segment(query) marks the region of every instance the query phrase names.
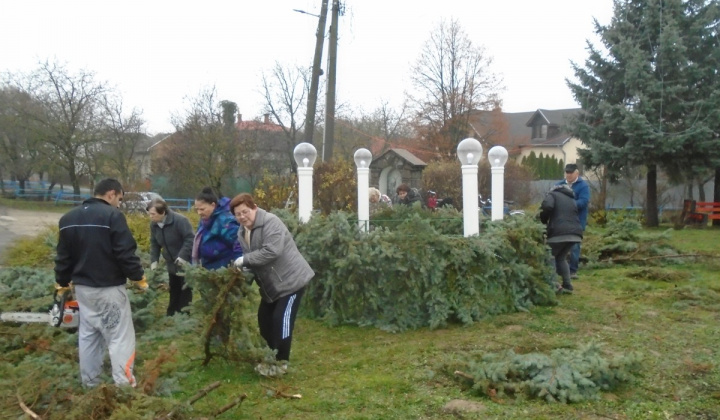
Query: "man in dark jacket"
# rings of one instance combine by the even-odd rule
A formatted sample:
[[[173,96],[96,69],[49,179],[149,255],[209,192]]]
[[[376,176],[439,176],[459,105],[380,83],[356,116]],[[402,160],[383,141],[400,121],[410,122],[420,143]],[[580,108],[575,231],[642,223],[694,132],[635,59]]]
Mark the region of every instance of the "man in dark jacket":
[[[93,198],[87,200],[61,217],[59,224],[59,237],[55,262],[56,281],[59,293],[64,293],[72,281],[80,310],[79,337],[79,356],[82,385],[88,387],[99,386],[104,356],[104,347],[109,351],[114,382],[119,386],[136,384],[133,372],[135,353],[135,335],[130,305],[126,290],[127,278],[133,281],[143,290],[148,288],[139,257],[135,253],[137,246],[124,216],[118,209],[123,196],[122,185],[116,179],[104,179],[96,185]]]
[[[575,196],[575,200],[582,229],[584,231],[587,225],[588,209],[590,198],[590,189],[588,184],[579,174],[579,169],[577,164],[567,164],[565,167],[565,179],[555,185],[567,185],[571,187]],[[578,242],[573,248],[570,253],[569,266],[572,278],[577,278],[581,249],[581,244]]]
[[[583,232],[580,221],[573,191],[568,185],[556,185],[545,197],[541,205],[540,220],[547,225],[547,242],[550,246],[552,254],[555,259],[556,272],[562,279],[562,285],[558,288],[559,292],[573,292],[567,257],[572,248],[582,240]]]
[[[182,272],[183,266],[190,264],[194,235],[194,231],[188,218],[169,209],[165,200],[155,198],[148,206],[148,211],[151,221],[150,230],[151,234],[150,243],[150,252],[151,270],[156,270],[161,252],[165,260],[169,278],[169,301],[166,313],[171,316],[180,311],[192,302],[192,289],[185,285],[184,276]]]

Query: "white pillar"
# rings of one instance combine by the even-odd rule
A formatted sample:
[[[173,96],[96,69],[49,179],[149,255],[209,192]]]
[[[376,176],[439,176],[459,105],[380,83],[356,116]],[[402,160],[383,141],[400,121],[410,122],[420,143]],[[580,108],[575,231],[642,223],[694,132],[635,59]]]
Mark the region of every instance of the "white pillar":
[[[368,232],[369,216],[369,180],[370,168],[357,168],[357,177],[358,199],[358,222],[360,230],[364,232]]]
[[[464,236],[467,237],[479,234],[479,217],[478,194],[478,166],[476,165],[462,165],[462,179],[463,201]]]
[[[473,138],[466,138],[458,144],[456,152],[461,163],[462,175],[463,203],[464,233],[465,238],[479,233],[478,194],[478,163],[482,155],[482,146],[479,141]]]
[[[488,153],[488,158],[491,165],[491,173],[492,177],[491,184],[492,207],[491,216],[491,220],[502,220],[504,217],[504,166],[508,158],[508,152],[503,146],[493,146]]]
[[[358,209],[358,223],[361,232],[368,232],[369,216],[369,179],[370,171],[369,167],[372,160],[372,154],[368,149],[360,148],[354,154],[354,160],[357,167]]]
[[[504,217],[504,167],[492,167],[491,170],[492,177],[491,186],[492,205],[491,216],[491,220],[502,220]]]
[[[309,143],[303,142],[296,146],[293,153],[297,165],[298,187],[298,215],[300,222],[305,223],[309,221],[313,210],[313,165],[317,156],[317,152],[314,146]]]
[[[313,167],[298,167],[297,171],[298,179],[298,215],[300,222],[305,223],[309,221],[312,214],[313,206],[313,191],[312,187],[313,183]]]

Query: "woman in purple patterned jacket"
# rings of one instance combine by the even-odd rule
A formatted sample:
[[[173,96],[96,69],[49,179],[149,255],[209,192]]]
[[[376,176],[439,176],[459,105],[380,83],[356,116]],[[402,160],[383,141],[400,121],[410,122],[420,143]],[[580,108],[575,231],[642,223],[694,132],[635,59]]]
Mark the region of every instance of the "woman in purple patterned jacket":
[[[198,264],[209,270],[213,270],[228,266],[236,259],[242,255],[242,249],[237,240],[239,225],[235,218],[230,212],[229,207],[230,199],[225,197],[219,198],[212,188],[206,186],[195,198],[195,208],[201,219],[198,226],[194,241],[192,254],[193,264]]]

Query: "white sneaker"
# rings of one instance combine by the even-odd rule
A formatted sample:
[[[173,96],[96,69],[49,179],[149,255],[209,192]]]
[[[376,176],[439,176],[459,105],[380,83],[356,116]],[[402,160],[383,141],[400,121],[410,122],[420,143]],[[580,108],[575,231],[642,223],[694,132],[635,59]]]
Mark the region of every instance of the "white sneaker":
[[[262,376],[269,377],[279,377],[287,373],[287,364],[277,365],[279,364],[260,363],[255,367],[255,371]]]

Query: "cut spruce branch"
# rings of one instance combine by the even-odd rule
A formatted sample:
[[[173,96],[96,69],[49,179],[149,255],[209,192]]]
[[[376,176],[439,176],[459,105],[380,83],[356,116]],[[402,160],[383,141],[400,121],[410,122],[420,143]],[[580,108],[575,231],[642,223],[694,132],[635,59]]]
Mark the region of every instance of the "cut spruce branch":
[[[204,349],[205,357],[202,365],[205,366],[209,363],[213,355],[211,351],[211,342],[214,336],[213,332],[221,312],[228,303],[228,298],[239,277],[236,276],[218,292],[217,301],[209,317],[209,321],[206,329],[204,333]]]

